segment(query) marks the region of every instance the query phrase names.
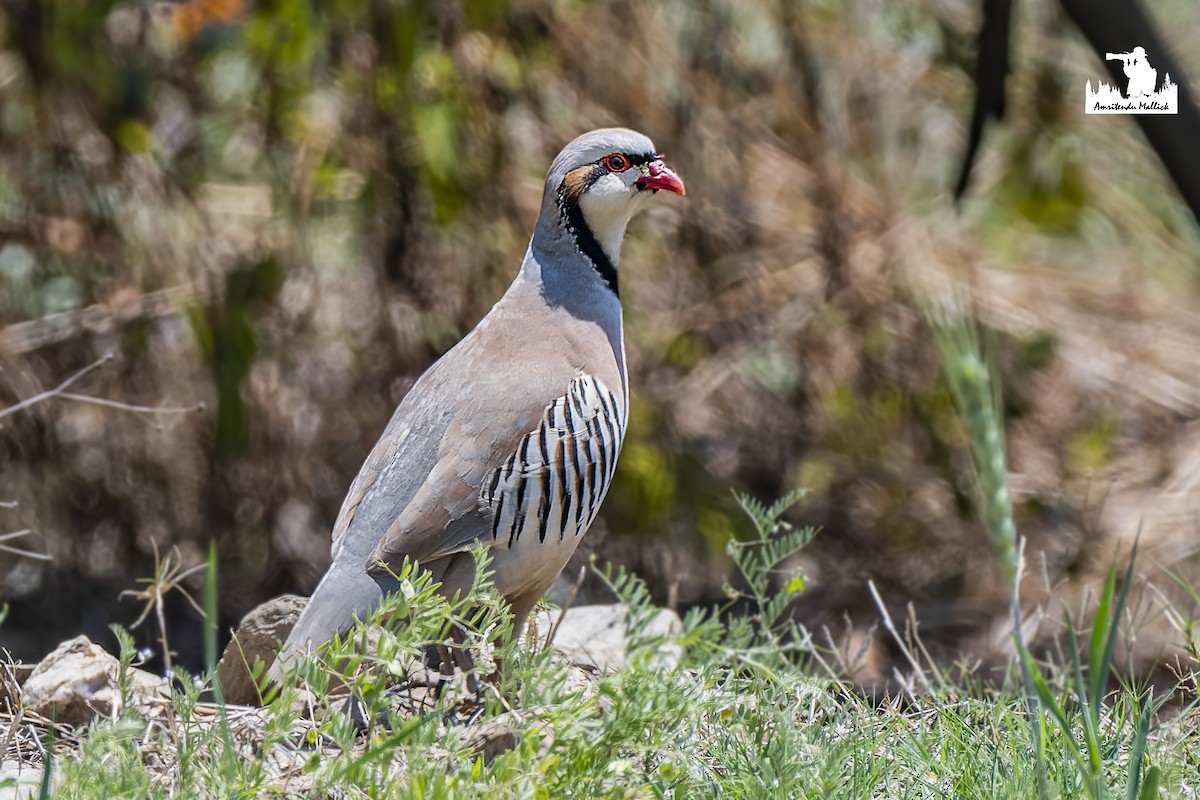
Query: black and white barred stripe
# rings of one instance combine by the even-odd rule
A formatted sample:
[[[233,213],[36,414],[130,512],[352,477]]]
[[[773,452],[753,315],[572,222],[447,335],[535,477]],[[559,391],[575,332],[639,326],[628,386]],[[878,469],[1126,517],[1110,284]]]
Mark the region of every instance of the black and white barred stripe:
[[[535,532],[540,542],[553,535],[560,541],[587,531],[610,485],[627,423],[617,398],[599,379],[583,373],[571,381],[568,392],[548,407],[538,427],[522,437],[514,453],[492,474],[481,490],[481,502],[493,513],[492,539],[503,540],[510,549],[523,535]]]

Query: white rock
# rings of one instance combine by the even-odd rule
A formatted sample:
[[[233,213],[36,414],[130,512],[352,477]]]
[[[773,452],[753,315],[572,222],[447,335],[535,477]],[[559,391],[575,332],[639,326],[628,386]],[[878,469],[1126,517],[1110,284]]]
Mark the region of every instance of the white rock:
[[[43,769],[39,766],[26,764],[13,760],[7,760],[0,764],[0,800],[25,800],[38,797],[43,774]]]
[[[574,664],[591,666],[602,671],[615,671],[626,667],[627,653],[626,605],[621,604],[580,606],[569,608],[555,635],[553,647]],[[645,636],[670,636],[682,633],[682,623],[677,614],[669,609],[659,609],[644,631]],[[678,665],[683,655],[682,646],[664,642],[652,656],[652,665],[657,668],[670,669]],[[563,612],[557,609],[540,611],[536,620],[539,638],[543,642]]]
[[[38,664],[23,685],[22,693],[25,706],[35,712],[63,724],[76,726],[85,724],[96,715],[112,719],[120,714],[121,698],[118,683],[120,664],[116,658],[85,636],[80,636],[61,644]],[[129,678],[131,690],[135,696],[166,693],[166,688],[160,678],[141,670],[131,668]]]

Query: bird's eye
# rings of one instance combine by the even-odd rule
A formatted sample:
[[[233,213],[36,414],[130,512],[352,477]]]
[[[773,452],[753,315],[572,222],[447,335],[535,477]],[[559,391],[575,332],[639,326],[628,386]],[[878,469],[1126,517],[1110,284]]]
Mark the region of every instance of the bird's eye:
[[[630,162],[628,158],[619,153],[615,153],[605,157],[602,161],[603,165],[612,172],[622,172],[629,168]]]

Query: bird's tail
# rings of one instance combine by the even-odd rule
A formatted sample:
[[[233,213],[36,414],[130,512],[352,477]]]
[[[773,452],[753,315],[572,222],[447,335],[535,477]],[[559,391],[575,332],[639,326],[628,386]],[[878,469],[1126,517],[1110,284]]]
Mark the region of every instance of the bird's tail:
[[[384,588],[379,582],[370,579],[356,559],[336,559],[317,587],[294,627],[284,643],[270,671],[272,680],[278,682],[289,665],[301,656],[310,654],[352,626],[355,618],[365,619],[382,599]]]

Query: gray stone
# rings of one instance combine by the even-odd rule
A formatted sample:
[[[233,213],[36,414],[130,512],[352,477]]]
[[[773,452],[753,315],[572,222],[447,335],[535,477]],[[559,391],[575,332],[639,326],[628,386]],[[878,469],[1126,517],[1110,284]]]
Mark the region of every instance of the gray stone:
[[[475,726],[467,735],[465,742],[468,748],[476,755],[482,757],[485,764],[489,764],[497,757],[515,748],[518,742],[511,717],[506,714],[502,716]]]
[[[226,702],[241,705],[261,705],[260,693],[252,675],[252,668],[257,658],[264,663],[259,676],[265,676],[277,656],[281,641],[287,637],[309,599],[295,595],[284,595],[261,604],[244,617],[217,665],[217,674]]]

